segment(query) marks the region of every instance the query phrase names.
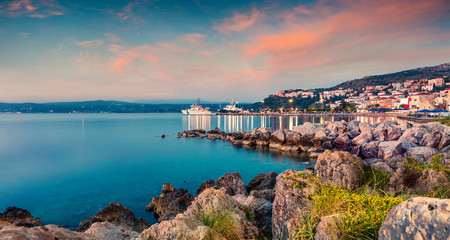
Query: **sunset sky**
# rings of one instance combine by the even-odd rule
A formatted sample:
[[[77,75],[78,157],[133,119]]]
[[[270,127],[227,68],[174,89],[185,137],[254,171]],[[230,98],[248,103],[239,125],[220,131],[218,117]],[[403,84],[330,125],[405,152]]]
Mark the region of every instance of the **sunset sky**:
[[[199,98],[212,101],[227,101],[232,97],[243,102],[258,101],[280,89],[330,87],[340,82],[370,75],[387,73],[450,62],[450,0],[417,1],[411,0],[272,1],[216,0],[137,0],[133,1],[103,0],[60,1],[56,0],[20,0],[0,1],[0,102],[33,102],[109,99],[130,101],[149,99],[192,99]]]

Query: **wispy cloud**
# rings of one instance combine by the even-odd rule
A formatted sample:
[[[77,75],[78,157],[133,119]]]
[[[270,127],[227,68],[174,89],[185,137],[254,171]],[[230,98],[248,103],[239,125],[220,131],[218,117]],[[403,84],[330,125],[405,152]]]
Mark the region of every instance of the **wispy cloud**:
[[[100,40],[91,40],[91,41],[75,42],[75,44],[81,47],[95,47],[100,46],[104,44],[104,41]]]
[[[18,35],[20,36],[16,39],[23,39],[28,38],[29,34],[28,32],[22,32]]]
[[[183,40],[191,44],[196,45],[201,45],[207,37],[207,35],[205,34],[194,33],[192,34],[187,34],[182,37],[182,41]]]
[[[12,0],[12,1],[0,3],[0,16],[15,17],[23,16],[27,16],[33,18],[45,18],[51,16],[56,16],[63,15],[64,8],[60,6],[56,0],[34,0],[36,1],[28,0]]]
[[[219,23],[213,26],[213,29],[217,31],[222,33],[241,32],[245,30],[259,21],[261,21],[264,15],[261,11],[254,9],[253,9],[249,15],[248,13],[248,15],[236,12],[232,17],[228,18],[226,18]]]
[[[120,41],[119,37],[117,35],[110,33],[104,33],[104,35],[108,40],[112,42],[116,42]]]

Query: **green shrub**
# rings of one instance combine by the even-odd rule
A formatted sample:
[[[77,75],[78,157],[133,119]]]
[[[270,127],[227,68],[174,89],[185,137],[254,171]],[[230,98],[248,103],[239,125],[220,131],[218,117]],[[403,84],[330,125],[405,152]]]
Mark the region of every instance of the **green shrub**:
[[[380,196],[373,196],[363,193],[368,190],[364,187],[355,192],[352,192],[343,188],[337,187],[327,183],[323,183],[319,181],[314,181],[315,189],[314,194],[310,196],[311,204],[310,212],[302,221],[298,223],[298,227],[291,235],[291,239],[313,239],[317,225],[320,221],[321,217],[337,214],[341,214],[336,225],[337,230],[342,239],[376,239],[378,236],[378,231],[381,225],[391,208],[404,200],[398,197]],[[371,190],[374,186],[386,184],[386,176],[376,171],[370,172],[366,170],[366,186],[372,186]],[[368,179],[370,175],[374,179]]]
[[[240,239],[241,233],[233,218],[233,212],[229,211],[222,212],[210,211],[202,211],[196,218],[204,224],[204,225],[209,227],[219,233],[227,239],[232,240],[236,240]]]
[[[391,176],[387,173],[381,171],[370,167],[368,166],[364,166],[363,169],[363,174],[362,185],[372,189],[376,191],[383,190],[388,186],[390,179]]]

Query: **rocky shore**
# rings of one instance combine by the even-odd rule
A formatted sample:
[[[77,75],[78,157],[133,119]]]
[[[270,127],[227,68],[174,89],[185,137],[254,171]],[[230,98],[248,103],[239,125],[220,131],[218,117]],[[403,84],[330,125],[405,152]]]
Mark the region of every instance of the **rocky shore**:
[[[322,125],[308,123],[295,127],[293,131],[285,130],[270,131],[266,129],[256,129],[251,132],[225,133],[217,129],[208,132],[200,130],[182,132],[179,136],[227,140],[234,145],[257,145],[275,148],[281,151],[302,151],[317,154],[316,167],[301,171],[287,170],[282,173],[260,173],[245,185],[240,173],[234,172],[204,182],[194,194],[168,183],[163,185],[161,195],[153,197],[145,208],[155,214],[159,223],[150,226],[144,219],[136,218],[132,211],[117,202],[113,202],[93,216],[82,221],[76,231],[53,225],[45,225],[26,210],[9,206],[0,216],[0,239],[133,239],[138,240],[161,239],[373,239],[450,239],[450,179],[449,128],[438,123],[431,123],[416,126],[402,125],[391,122],[369,125],[354,121],[349,123],[343,122],[329,123]]]

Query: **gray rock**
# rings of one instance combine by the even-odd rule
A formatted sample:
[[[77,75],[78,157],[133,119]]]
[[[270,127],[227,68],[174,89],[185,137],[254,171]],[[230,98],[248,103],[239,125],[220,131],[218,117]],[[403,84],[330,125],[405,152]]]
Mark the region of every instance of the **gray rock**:
[[[0,212],[0,221],[6,221],[11,223],[17,226],[30,227],[38,226],[42,226],[44,225],[38,217],[34,218],[27,210],[15,207],[10,207],[6,208],[2,215]]]
[[[297,126],[294,126],[293,131],[299,133],[303,135],[304,134],[309,134],[314,135],[316,132],[321,131],[315,125],[309,122],[306,122],[301,125]]]
[[[372,133],[369,131],[361,134],[352,139],[352,144],[357,146],[361,146],[368,143],[372,141],[373,139]]]
[[[420,197],[416,197],[403,202],[391,209],[387,217],[383,223],[379,231],[379,239],[450,239],[450,199],[440,199]]]
[[[134,217],[133,212],[119,203],[117,202],[112,202],[105,208],[99,211],[94,217],[87,219],[83,220],[80,224],[78,231],[82,231],[90,227],[90,225],[100,221],[105,222],[109,222],[115,225],[131,231],[141,232],[151,226],[143,219]]]
[[[347,128],[351,131],[359,131],[360,129],[359,130],[359,126],[361,123],[362,122],[355,120],[351,121],[350,121],[347,126]]]
[[[361,159],[347,152],[342,151],[338,151],[332,152],[328,150],[318,156],[317,162],[315,166],[315,173],[321,178],[328,181],[332,184],[336,186],[341,186],[350,189],[354,189],[360,185],[362,177],[362,170],[364,163]]]
[[[208,180],[201,184],[201,185],[198,189],[196,193],[196,195],[198,195],[206,189],[214,186],[214,181],[210,179],[208,179]]]
[[[372,164],[369,166],[380,171],[390,174],[391,176],[394,175],[394,170],[385,162],[381,161]]]
[[[16,226],[11,224],[12,225],[2,226],[0,224],[0,238],[3,239],[31,240],[40,239],[50,240],[59,239],[65,239],[88,240],[105,240],[90,234],[76,232],[54,225],[49,225],[33,227],[28,228]]]
[[[378,157],[378,153],[379,149],[378,146],[378,142],[370,142],[366,144],[364,144],[362,145],[361,150],[361,154],[366,158],[376,158]]]
[[[122,240],[128,240],[136,238],[140,235],[138,232],[125,229],[124,229],[113,224],[108,222],[99,222],[92,224],[92,225],[89,229],[85,231],[86,234],[90,234],[100,239]]]
[[[224,175],[219,178],[214,182],[214,186],[218,188],[224,188],[225,192],[229,195],[232,196],[237,194],[241,194],[245,196],[249,195],[248,194],[244,183],[242,179],[241,174],[236,172],[232,172]]]
[[[270,141],[273,142],[283,144],[286,142],[286,138],[285,133],[283,130],[284,129],[279,129],[272,133],[272,134],[270,138]]]
[[[333,214],[335,215],[325,216],[320,218],[320,221],[316,227],[316,234],[314,235],[314,239],[317,240],[335,240],[340,239],[340,237],[336,224],[340,222],[340,218],[343,214]]]
[[[315,133],[314,138],[317,139],[322,140],[326,140],[327,138],[327,136],[325,132],[323,131],[319,131]]]
[[[416,160],[424,162],[430,160],[432,156],[433,156],[439,153],[439,151],[433,148],[425,147],[414,147],[416,148],[411,148],[406,151],[405,156],[415,158]]]
[[[249,196],[253,196],[257,198],[263,198],[269,201],[269,202],[273,202],[274,200],[274,193],[273,189],[265,189],[263,190],[254,190],[249,193]]]
[[[379,149],[378,154],[378,158],[385,160],[387,160],[395,156],[400,155],[401,155],[402,151],[402,143],[399,141],[389,141],[385,142],[380,142],[378,145]]]
[[[337,135],[339,136],[334,140],[334,146],[338,148],[343,149],[349,146],[350,146],[351,142],[349,136],[346,134],[341,133],[341,134]]]
[[[241,195],[236,195],[232,197],[239,202],[244,207],[251,210],[252,215],[254,216],[254,221],[253,219],[254,225],[258,228],[260,232],[269,233],[272,229],[271,224],[272,226],[272,208],[273,204],[269,201],[263,198],[257,198],[253,196],[248,196],[248,197]]]
[[[274,172],[271,172],[267,173],[262,173],[258,174],[255,178],[251,180],[247,186],[247,191],[250,192],[253,190],[273,189],[276,183],[276,178],[277,174]]]
[[[289,236],[296,226],[296,223],[305,217],[308,211],[310,205],[310,201],[303,192],[292,186],[297,182],[288,177],[296,174],[299,172],[292,170],[287,170],[277,176],[277,182],[274,189],[275,195],[272,212],[272,229],[273,239],[289,239]]]
[[[441,137],[441,132],[429,132],[424,134],[422,140],[420,141],[420,145],[423,146],[425,146],[431,148],[436,148],[438,147],[442,136]],[[442,132],[444,135],[446,134]]]
[[[146,206],[146,211],[153,211],[158,218],[159,222],[170,219],[180,213],[184,212],[194,199],[194,197],[185,190],[180,188],[173,191],[167,192],[162,194],[158,197],[154,197],[151,202]],[[164,192],[164,186],[163,189]]]

